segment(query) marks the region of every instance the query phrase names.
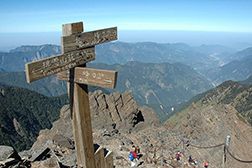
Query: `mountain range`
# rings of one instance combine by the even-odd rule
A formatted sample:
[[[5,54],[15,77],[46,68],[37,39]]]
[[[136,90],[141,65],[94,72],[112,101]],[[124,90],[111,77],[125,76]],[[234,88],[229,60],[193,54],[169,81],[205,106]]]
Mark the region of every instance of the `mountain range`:
[[[168,113],[182,103],[194,96],[218,85],[227,80],[244,80],[250,76],[252,71],[251,62],[251,47],[242,51],[237,52],[233,49],[228,47],[216,45],[202,45],[198,47],[191,47],[183,43],[169,44],[161,44],[148,42],[142,43],[133,43],[114,42],[96,46],[96,58],[95,62],[105,62],[103,63],[88,63],[88,67],[117,70],[119,73],[117,89],[108,91],[112,92],[117,90],[122,93],[127,89],[132,90],[135,98],[138,103],[144,105],[146,104],[157,112],[160,119],[167,118]],[[1,73],[0,83],[14,86],[30,88],[48,96],[55,96],[63,94],[67,92],[66,86],[63,81],[59,81],[53,76],[28,84],[25,81],[23,72],[14,73],[10,71],[23,71],[25,62],[26,63],[61,53],[59,46],[51,45],[43,45],[41,46],[21,46],[7,53],[0,53],[1,60],[0,65],[1,70],[6,73]],[[219,67],[217,66],[226,63],[225,65]]]
[[[233,71],[240,71],[239,67],[246,65],[243,71],[252,71],[248,68],[250,64],[242,61],[246,60],[252,59],[251,48],[249,48],[239,51],[229,47],[218,45],[202,45],[195,48],[183,43],[176,43],[172,44],[168,43],[160,43],[146,42],[136,43],[114,42],[104,44],[97,45],[96,50],[96,58],[95,63],[102,63],[110,65],[115,64],[125,64],[131,61],[137,61],[145,63],[162,63],[166,62],[173,63],[178,63],[178,62],[191,67],[197,71],[197,72],[202,74],[214,84],[217,85],[225,81],[225,78],[216,80],[216,76],[222,76],[223,73],[213,69],[219,69],[223,66],[231,66]],[[24,69],[24,64],[30,62],[40,59],[59,54],[61,53],[60,46],[45,44],[47,45],[35,46],[22,46],[12,50],[9,52],[0,52],[0,68],[2,72],[23,71]],[[247,76],[252,75],[252,74],[240,76],[239,72],[232,74],[232,80],[245,80]],[[227,65],[232,61],[241,61],[235,64]],[[226,80],[231,80],[230,77]]]
[[[229,47],[218,45],[202,45],[198,47],[191,47],[183,43],[168,44],[152,43],[154,42],[130,43],[117,42],[113,43],[109,43],[96,46],[96,54],[97,56],[95,62],[104,63],[111,65],[115,63],[118,64],[125,64],[130,61],[137,61],[145,63],[161,63],[165,62],[174,63],[178,63],[178,62],[191,67],[203,75],[209,80],[216,86],[223,82],[227,80],[244,80],[252,75],[251,72],[252,67],[250,62],[249,62],[252,58],[252,47],[241,51],[237,51]],[[215,79],[219,76],[223,76],[223,72],[225,76],[228,72],[230,74],[226,77],[221,78],[218,80]],[[218,71],[218,69],[225,69],[222,71]],[[231,61],[239,61],[235,63],[235,64]],[[226,70],[225,67],[230,67]],[[240,75],[245,72],[247,72],[243,75]],[[231,68],[232,72],[229,72]],[[232,73],[234,71],[237,73]]]
[[[181,166],[182,162],[187,168],[196,166],[186,160],[190,154],[197,161],[199,167],[207,160],[212,167],[220,167],[222,164],[222,158],[225,139],[228,134],[231,138],[228,149],[231,154],[227,153],[225,155],[228,161],[225,163],[225,167],[248,167],[249,163],[244,163],[236,160],[235,158],[250,162],[252,155],[251,145],[252,129],[243,114],[251,114],[251,84],[241,84],[232,81],[228,81],[209,91],[196,101],[182,111],[174,115],[168,120],[161,125],[154,111],[146,106],[138,106],[129,90],[124,93],[115,92],[108,95],[99,90],[89,94],[94,144],[104,147],[108,150],[113,151],[113,164],[117,167],[124,167],[128,166],[127,158],[128,154],[131,149],[132,144],[139,146],[141,156],[138,161],[139,167],[148,167],[152,168],[159,167],[162,162],[164,166],[177,168]],[[68,104],[61,108],[59,118],[51,124],[54,126],[50,129],[41,130],[36,141],[32,146],[30,150],[19,152],[20,157],[26,159],[11,163],[21,165],[26,163],[28,167],[43,167],[47,165],[57,165],[70,166],[74,167],[76,164],[76,153],[74,145],[71,116]],[[27,125],[20,123],[18,129],[11,128],[14,135],[21,136],[19,130],[24,130]],[[179,161],[175,161],[175,154],[183,149],[183,161]],[[18,125],[15,121],[8,126]],[[30,98],[25,100],[29,102]],[[161,161],[162,155],[164,160]]]

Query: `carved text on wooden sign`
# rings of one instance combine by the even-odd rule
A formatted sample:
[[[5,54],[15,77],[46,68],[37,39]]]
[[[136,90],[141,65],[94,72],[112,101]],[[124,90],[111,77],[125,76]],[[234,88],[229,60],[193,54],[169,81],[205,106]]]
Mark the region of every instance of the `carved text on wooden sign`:
[[[25,64],[27,82],[29,83],[36,80],[52,75],[58,73],[62,71],[68,70],[79,65],[80,65],[84,64],[93,60],[95,60],[95,47],[90,47],[92,48],[88,48],[67,53],[54,56],[36,61],[29,63]]]
[[[77,83],[89,85],[104,87],[110,88],[114,88],[116,87],[117,79],[117,71],[103,70],[93,69],[81,67],[76,67],[74,73],[74,77],[73,81]],[[72,79],[69,79],[69,71],[63,71],[65,72],[58,73],[57,78],[60,80],[70,81]]]
[[[63,54],[65,52],[73,51],[79,49],[93,46],[99,44],[115,40],[117,40],[117,27],[112,27],[114,28],[110,28],[104,29],[88,32],[70,35],[61,37],[61,42],[62,50]]]

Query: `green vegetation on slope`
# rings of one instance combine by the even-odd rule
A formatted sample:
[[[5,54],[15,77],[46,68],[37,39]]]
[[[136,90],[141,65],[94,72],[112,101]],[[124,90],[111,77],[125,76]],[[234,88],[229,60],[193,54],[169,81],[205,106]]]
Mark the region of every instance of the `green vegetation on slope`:
[[[47,96],[57,96],[68,93],[67,92],[67,89],[66,82],[58,80],[57,81],[56,75],[50,76],[31,83],[27,83],[26,80],[25,72],[10,72],[6,73],[0,72],[0,83],[4,83],[6,85],[19,87],[26,88],[30,89]]]
[[[59,118],[60,110],[62,106],[68,103],[67,95],[63,95],[59,97],[48,97],[43,95],[27,89],[5,86],[0,86],[0,135],[0,144],[14,146],[18,150],[22,150],[30,148],[33,143],[36,139],[40,130],[43,129],[52,127],[52,122]]]
[[[230,81],[226,81],[217,87],[216,88],[204,93],[193,98],[189,101],[191,103],[186,104],[182,111],[178,112],[168,119],[168,121],[176,125],[182,121],[181,118],[184,118],[191,107],[195,108],[195,107],[200,109],[204,107],[209,105],[228,104],[232,105],[252,126],[252,84],[249,85],[245,84],[241,84],[237,82]],[[198,102],[197,99],[198,96],[198,98],[202,97]]]

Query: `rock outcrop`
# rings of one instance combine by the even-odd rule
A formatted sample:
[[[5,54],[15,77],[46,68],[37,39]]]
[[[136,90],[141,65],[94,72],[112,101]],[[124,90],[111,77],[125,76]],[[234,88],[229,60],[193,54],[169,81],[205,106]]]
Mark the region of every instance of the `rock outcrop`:
[[[133,135],[150,126],[160,126],[161,124],[155,112],[151,109],[145,106],[139,107],[136,103],[130,91],[126,91],[125,93],[121,94],[118,92],[107,95],[100,90],[98,90],[93,93],[89,93],[90,103],[90,110],[91,114],[94,143],[107,148],[117,154],[118,147],[121,151],[128,152],[134,143],[132,139],[127,136]],[[31,167],[48,167],[48,165],[55,167],[59,166],[59,163],[63,165],[72,167],[76,166],[76,154],[74,145],[74,141],[72,129],[71,112],[70,114],[69,104],[62,107],[60,114],[60,119],[54,122],[52,128],[50,129],[41,130],[37,139],[37,140],[29,151],[23,151],[18,154],[23,158],[20,162],[28,161]]]
[[[0,146],[0,167],[8,167],[14,164],[18,164],[21,160],[21,158],[17,152],[16,150],[11,147],[7,146]]]
[[[98,90],[91,94],[90,95],[90,106],[92,122],[92,128],[100,130],[105,128],[111,130],[115,129],[119,130],[124,133],[129,133],[132,131],[136,132],[144,128],[145,126],[154,124],[155,125],[160,125],[159,119],[157,117],[156,113],[151,109],[145,106],[139,107],[133,97],[131,91],[125,91],[122,95],[118,92],[113,93],[109,95],[103,94],[101,90]]]

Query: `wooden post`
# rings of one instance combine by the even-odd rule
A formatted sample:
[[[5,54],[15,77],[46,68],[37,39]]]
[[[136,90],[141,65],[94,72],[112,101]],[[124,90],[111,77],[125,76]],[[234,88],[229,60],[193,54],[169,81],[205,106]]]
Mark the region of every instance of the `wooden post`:
[[[96,168],[103,168],[105,164],[105,163],[104,148],[101,147],[96,151],[95,156],[95,162]]]
[[[105,157],[105,163],[104,168],[113,168],[114,167],[113,162],[113,152],[111,151],[109,151]]]
[[[95,161],[93,143],[92,129],[89,104],[88,89],[87,85],[78,84],[73,81],[69,82],[71,83],[68,83],[69,88],[70,102],[70,108],[72,107],[73,108],[72,115],[73,132],[75,141],[75,146],[77,154],[77,161],[78,167],[92,168],[95,167]],[[83,22],[78,22],[80,23],[74,23],[62,25],[62,27],[63,37],[79,33],[84,30],[83,26]],[[73,77],[71,80],[74,79],[74,69],[70,69],[70,78]],[[64,45],[62,42],[62,47],[63,49]],[[83,67],[87,66],[84,63]]]
[[[82,167],[89,168],[94,168],[95,166],[93,140],[91,122],[91,118],[89,104],[88,89],[87,85],[82,84],[74,83],[74,95],[73,116],[74,130],[75,138],[76,150],[80,152],[79,155],[81,156],[77,157],[77,162],[79,166],[80,163]]]

